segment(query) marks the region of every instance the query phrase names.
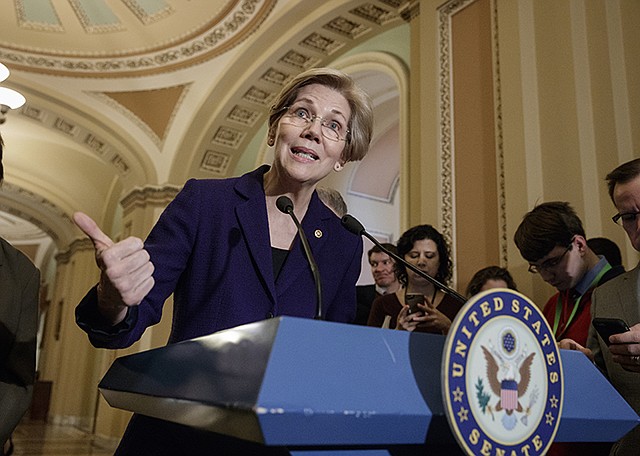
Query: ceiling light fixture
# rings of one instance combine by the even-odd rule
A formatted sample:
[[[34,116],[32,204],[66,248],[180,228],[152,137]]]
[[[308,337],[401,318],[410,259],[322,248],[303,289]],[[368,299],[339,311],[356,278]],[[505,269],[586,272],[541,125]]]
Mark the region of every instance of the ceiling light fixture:
[[[6,115],[9,109],[16,109],[24,105],[26,101],[24,96],[15,90],[0,86],[0,125],[6,121]],[[0,82],[1,82],[7,79],[10,73],[9,69],[4,64],[0,63]]]
[[[0,63],[0,82],[1,82],[7,79],[10,73],[9,69],[4,65],[5,64]]]

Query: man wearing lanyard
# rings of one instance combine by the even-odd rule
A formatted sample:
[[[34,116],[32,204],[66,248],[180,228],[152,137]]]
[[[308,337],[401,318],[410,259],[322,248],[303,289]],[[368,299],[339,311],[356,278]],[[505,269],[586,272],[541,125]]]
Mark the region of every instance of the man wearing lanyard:
[[[525,215],[514,236],[514,240],[523,258],[529,262],[529,272],[538,274],[559,291],[546,302],[543,312],[554,332],[557,341],[569,338],[581,345],[586,344],[591,320],[590,310],[593,288],[616,276],[606,258],[597,256],[588,246],[582,222],[568,202],[548,202],[539,205]]]

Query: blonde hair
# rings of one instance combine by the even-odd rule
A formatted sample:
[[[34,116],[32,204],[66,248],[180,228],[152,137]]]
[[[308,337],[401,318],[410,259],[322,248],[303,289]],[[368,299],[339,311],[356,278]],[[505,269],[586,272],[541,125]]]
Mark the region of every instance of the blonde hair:
[[[345,97],[351,109],[351,117],[348,124],[349,133],[347,135],[344,149],[340,158],[345,162],[362,160],[368,151],[373,131],[373,110],[370,98],[353,80],[349,75],[338,70],[330,68],[314,68],[301,73],[294,78],[282,89],[269,113],[269,132],[273,135],[277,124],[285,112],[285,108],[291,105],[296,99],[301,88],[312,84],[319,84],[337,91]]]

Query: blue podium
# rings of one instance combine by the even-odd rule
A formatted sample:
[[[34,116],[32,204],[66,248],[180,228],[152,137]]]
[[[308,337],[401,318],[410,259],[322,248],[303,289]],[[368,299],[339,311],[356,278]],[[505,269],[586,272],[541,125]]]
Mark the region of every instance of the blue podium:
[[[118,358],[109,369],[98,387],[110,406],[272,446],[287,446],[292,455],[389,455],[388,449],[398,445],[403,446],[403,454],[425,454],[427,448],[458,448],[446,419],[441,389],[441,361],[445,338],[440,336],[287,317],[281,317],[245,325],[164,347]],[[577,352],[561,351],[565,384],[565,402],[556,441],[615,441],[640,423],[639,417],[586,357]]]

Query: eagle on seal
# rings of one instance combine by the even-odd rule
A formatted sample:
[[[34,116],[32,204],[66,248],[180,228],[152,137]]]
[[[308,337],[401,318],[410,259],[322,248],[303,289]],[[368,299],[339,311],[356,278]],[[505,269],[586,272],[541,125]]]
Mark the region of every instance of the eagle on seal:
[[[519,382],[516,378],[515,362],[503,362],[500,366],[493,355],[486,347],[482,346],[483,353],[487,363],[487,376],[490,387],[494,394],[501,397],[495,408],[496,412],[504,409],[507,415],[511,415],[513,411],[522,412],[523,408],[519,400],[527,391],[531,377],[531,366],[535,353],[530,353],[521,363],[519,369]],[[501,367],[504,374],[500,380],[499,376]]]

